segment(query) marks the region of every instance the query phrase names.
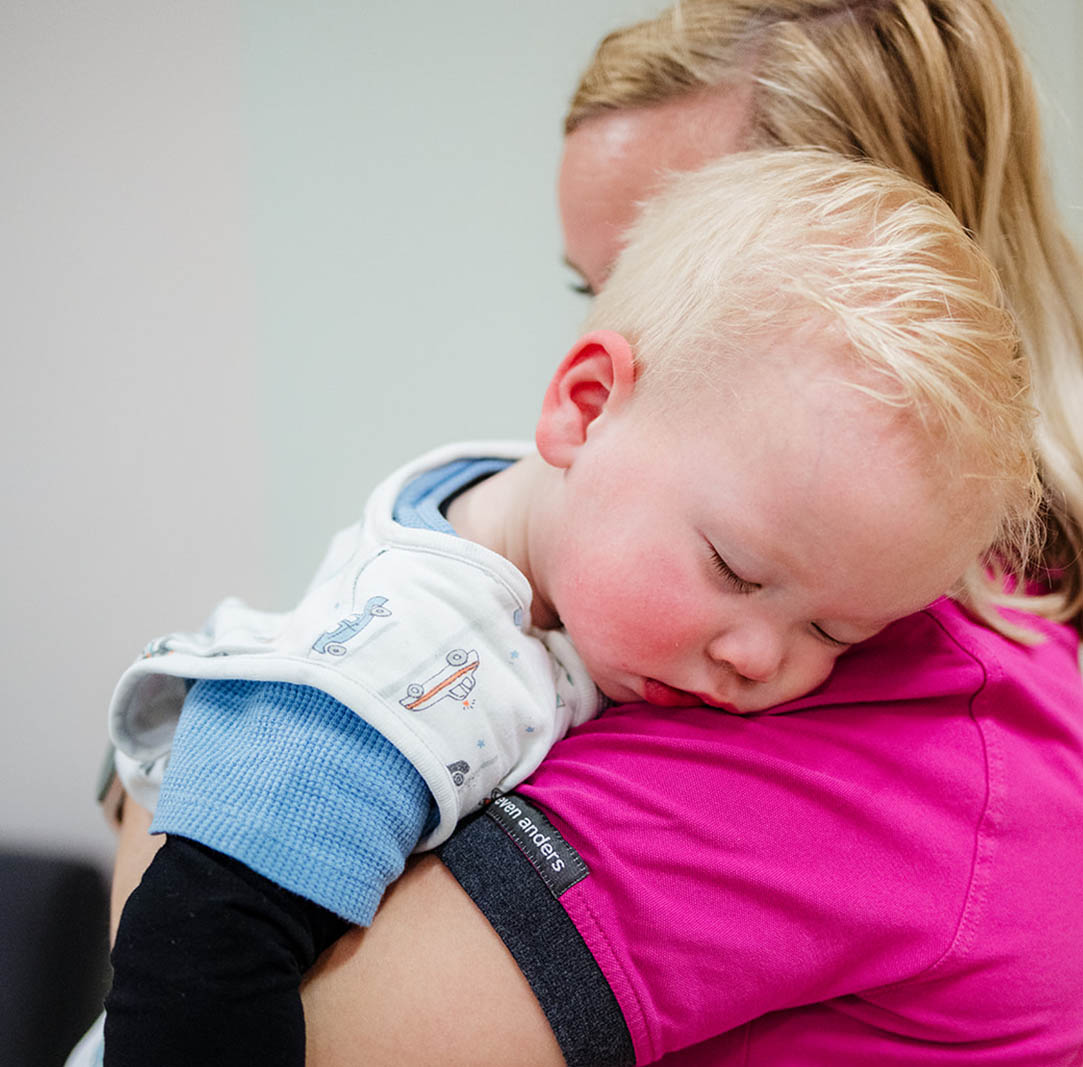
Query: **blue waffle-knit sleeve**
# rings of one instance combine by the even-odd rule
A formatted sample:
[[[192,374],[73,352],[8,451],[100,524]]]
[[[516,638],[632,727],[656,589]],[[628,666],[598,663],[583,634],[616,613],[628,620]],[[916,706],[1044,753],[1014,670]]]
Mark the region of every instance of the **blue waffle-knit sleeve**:
[[[430,792],[415,768],[376,730],[338,701],[314,688],[281,682],[201,681],[192,686],[185,702],[151,831],[185,836],[238,860],[287,889],[313,901],[356,924],[369,925],[386,887],[398,877],[435,810]]]

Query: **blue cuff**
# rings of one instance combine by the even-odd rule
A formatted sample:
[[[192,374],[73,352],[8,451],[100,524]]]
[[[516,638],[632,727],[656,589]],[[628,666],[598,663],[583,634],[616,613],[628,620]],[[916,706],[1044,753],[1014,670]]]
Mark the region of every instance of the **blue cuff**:
[[[386,887],[402,873],[404,862],[437,812],[431,794],[416,768],[377,731],[347,707],[319,690],[294,684],[241,681],[199,681],[188,691],[151,831],[183,835],[242,862],[261,875],[359,925],[369,925]]]

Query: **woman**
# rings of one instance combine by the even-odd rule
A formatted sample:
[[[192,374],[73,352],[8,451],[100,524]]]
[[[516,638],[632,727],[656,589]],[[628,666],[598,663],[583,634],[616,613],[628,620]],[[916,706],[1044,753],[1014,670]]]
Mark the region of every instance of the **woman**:
[[[890,628],[840,661],[832,681],[782,714],[738,719],[705,709],[619,708],[560,742],[531,782],[460,829],[439,855],[418,861],[389,895],[372,928],[344,937],[315,970],[305,992],[311,1062],[317,1066],[383,1063],[551,1063],[824,1064],[893,1063],[1070,1064],[1083,1050],[1083,921],[1075,904],[1083,863],[1083,788],[1083,696],[1077,662],[1083,591],[1079,558],[1083,537],[1083,297],[1077,261],[1054,216],[1044,181],[1031,86],[1004,22],[988,0],[688,0],[650,22],[607,37],[579,86],[569,114],[560,192],[569,260],[592,289],[602,284],[628,221],[668,169],[687,169],[725,152],[758,145],[818,145],[895,165],[941,192],[1000,267],[1034,371],[1051,535],[1034,582],[1041,600],[1014,597],[1016,610],[1042,609],[1041,643],[1011,643],[944,603]],[[117,893],[125,893],[150,847],[144,813],[129,804],[123,826]]]

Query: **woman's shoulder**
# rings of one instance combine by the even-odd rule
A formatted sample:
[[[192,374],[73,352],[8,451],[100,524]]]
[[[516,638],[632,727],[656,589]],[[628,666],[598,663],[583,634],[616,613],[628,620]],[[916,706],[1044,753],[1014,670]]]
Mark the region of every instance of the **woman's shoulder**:
[[[841,658],[829,680],[812,694],[777,709],[775,713],[854,704],[886,708],[918,701],[949,710],[972,713],[992,703],[992,712],[1007,710],[1006,699],[1014,706],[1027,706],[1030,719],[1040,712],[1075,713],[1071,718],[1083,718],[1083,686],[1081,682],[1078,635],[1071,627],[1015,611],[1011,619],[1035,635],[1032,643],[1016,641],[985,626],[955,602],[945,597],[925,610],[897,621]]]
[[[561,741],[522,793],[546,812],[590,873],[560,899],[616,990],[626,984],[638,994],[620,999],[633,1031],[652,1031],[649,1043],[668,1048],[665,1019],[686,1019],[715,1034],[769,1011],[871,989],[869,1012],[942,1010],[940,1017],[964,1019],[977,1001],[987,1002],[992,1026],[1006,1035],[1019,1023],[1010,1004],[972,976],[994,974],[997,989],[1021,989],[1039,961],[1055,961],[1047,999],[1050,1012],[1064,1012],[1083,983],[1083,966],[1070,949],[1083,935],[1072,888],[1083,860],[1083,844],[1076,829],[1083,821],[1083,704],[1074,634],[1054,624],[1039,624],[1046,640],[1032,646],[1011,643],[946,601],[900,622],[841,659],[832,678],[816,692],[773,713],[739,717],[708,709],[616,708]],[[666,976],[687,973],[712,973],[711,988],[735,991],[722,1002],[707,989],[700,1000]],[[673,930],[697,930],[694,945],[674,950]],[[661,1010],[644,1013],[634,1006],[648,1001]],[[645,953],[643,943],[670,948]]]
[[[645,794],[674,795],[669,765],[680,762],[683,782],[698,782],[705,797],[719,793],[705,784],[733,777],[736,769],[766,762],[752,787],[774,789],[788,784],[799,792],[810,776],[826,772],[842,783],[877,782],[880,791],[925,797],[925,806],[933,806],[949,792],[956,812],[964,796],[977,808],[984,804],[991,767],[990,737],[1019,752],[1046,751],[1054,738],[1083,767],[1083,682],[1079,673],[1079,639],[1070,627],[1035,619],[1032,624],[1041,638],[1034,644],[1020,644],[988,628],[946,599],[896,623],[841,657],[828,681],[810,694],[764,713],[740,717],[709,708],[660,709],[640,704],[616,709],[578,729],[552,752],[545,765],[550,780],[560,779],[562,766],[582,787],[583,764],[608,768],[619,761],[629,772],[623,781]],[[690,760],[691,752],[711,753],[713,758]]]

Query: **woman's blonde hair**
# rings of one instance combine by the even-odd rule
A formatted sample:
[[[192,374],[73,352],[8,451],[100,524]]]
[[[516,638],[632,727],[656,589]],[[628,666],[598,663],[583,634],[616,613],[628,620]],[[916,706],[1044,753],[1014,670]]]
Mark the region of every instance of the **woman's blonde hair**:
[[[642,211],[630,230],[627,244],[591,310],[587,328],[617,330],[632,342],[646,398],[660,400],[659,417],[666,417],[667,402],[731,390],[741,402],[742,361],[766,359],[779,342],[799,336],[811,351],[829,359],[830,373],[887,407],[886,421],[904,420],[920,452],[922,468],[947,497],[946,509],[971,508],[991,530],[986,553],[1019,576],[1033,549],[1041,489],[1036,465],[1026,366],[995,269],[941,198],[893,170],[819,150],[761,150],[730,155],[698,171],[677,175]],[[1002,586],[977,565],[954,592],[979,615],[1006,632],[991,607]]]
[[[1017,320],[1038,411],[1037,449],[1044,490],[1047,532],[1041,567],[1032,572],[1052,591],[1045,595],[1008,598],[1015,604],[1083,627],[1083,272],[1058,218],[1045,172],[1034,87],[1011,33],[991,0],[681,0],[656,18],[613,33],[601,43],[574,96],[565,124],[569,132],[591,117],[616,109],[648,106],[717,88],[750,90],[748,147],[818,147],[890,166],[941,194],[994,262]]]

